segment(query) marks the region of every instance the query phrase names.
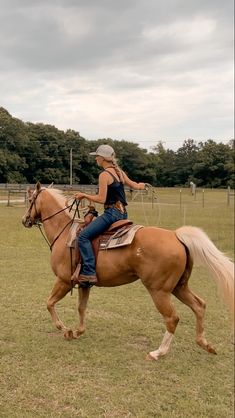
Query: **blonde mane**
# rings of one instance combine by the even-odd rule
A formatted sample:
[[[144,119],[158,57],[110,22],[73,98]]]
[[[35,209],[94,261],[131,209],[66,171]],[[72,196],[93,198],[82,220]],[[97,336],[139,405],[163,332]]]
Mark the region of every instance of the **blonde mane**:
[[[67,197],[65,196],[63,191],[58,189],[48,188],[47,189],[47,190],[57,201],[60,205],[61,207],[65,207],[67,204]]]

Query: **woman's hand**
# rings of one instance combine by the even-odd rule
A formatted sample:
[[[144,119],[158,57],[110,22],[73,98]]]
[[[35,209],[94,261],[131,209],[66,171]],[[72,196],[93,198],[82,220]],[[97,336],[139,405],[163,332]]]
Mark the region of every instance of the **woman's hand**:
[[[148,190],[151,186],[152,188],[151,184],[147,183],[139,183],[139,186],[140,190]]]
[[[76,192],[78,193],[74,194],[74,198],[78,200],[81,200],[85,198],[85,193],[81,192]]]
[[[153,186],[149,183],[145,183],[145,190],[147,190]]]
[[[144,190],[145,188],[145,183],[141,182],[139,182],[138,185],[138,189],[140,190]]]

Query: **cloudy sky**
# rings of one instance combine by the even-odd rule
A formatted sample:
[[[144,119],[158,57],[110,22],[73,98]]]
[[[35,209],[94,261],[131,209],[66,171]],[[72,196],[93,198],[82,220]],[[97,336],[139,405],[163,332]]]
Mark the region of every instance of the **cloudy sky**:
[[[39,0],[0,0],[0,105],[7,109],[12,115],[25,121],[48,123],[64,130],[71,128],[77,131],[88,140],[109,137],[113,139],[133,141],[148,149],[162,139],[170,149],[178,149],[188,137],[202,142],[210,138],[227,143],[233,136],[233,0]]]

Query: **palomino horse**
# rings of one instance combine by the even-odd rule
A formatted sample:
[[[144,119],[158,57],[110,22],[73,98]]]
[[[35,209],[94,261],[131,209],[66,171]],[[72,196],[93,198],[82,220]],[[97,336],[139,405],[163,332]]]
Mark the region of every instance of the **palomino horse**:
[[[144,227],[138,230],[131,245],[105,251],[100,251],[98,255],[97,268],[98,286],[105,287],[119,286],[133,282],[140,279],[150,294],[156,307],[161,314],[165,322],[166,330],[160,347],[156,350],[149,353],[147,358],[156,360],[168,353],[179,318],[171,300],[171,293],[192,310],[196,317],[196,341],[202,348],[211,353],[216,353],[215,349],[207,341],[204,334],[204,328],[205,302],[189,289],[188,282],[194,262],[205,266],[216,280],[220,294],[232,312],[234,299],[234,265],[226,256],[219,251],[203,231],[198,228],[189,226],[184,226],[174,231],[153,227]],[[79,288],[79,299],[78,310],[80,319],[78,328],[73,331],[65,326],[56,313],[55,304],[65,296],[71,289],[71,272],[75,267],[73,259],[71,264],[70,250],[66,244],[70,226],[73,220],[71,212],[66,207],[66,198],[60,190],[41,187],[40,183],[37,183],[35,190],[29,193],[30,206],[22,220],[23,225],[29,228],[38,222],[42,222],[47,239],[51,247],[51,267],[57,278],[47,302],[47,308],[56,327],[63,332],[66,339],[78,338],[85,330],[85,314],[90,288]]]

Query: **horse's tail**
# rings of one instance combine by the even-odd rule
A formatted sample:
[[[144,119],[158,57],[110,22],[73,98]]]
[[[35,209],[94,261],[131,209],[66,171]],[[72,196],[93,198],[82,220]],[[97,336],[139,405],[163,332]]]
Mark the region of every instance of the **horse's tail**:
[[[183,226],[175,231],[177,237],[188,249],[193,260],[196,265],[201,265],[207,268],[216,281],[222,298],[229,308],[233,317],[234,309],[234,265],[232,261],[220,251],[218,249],[204,232],[200,228],[188,226]]]

